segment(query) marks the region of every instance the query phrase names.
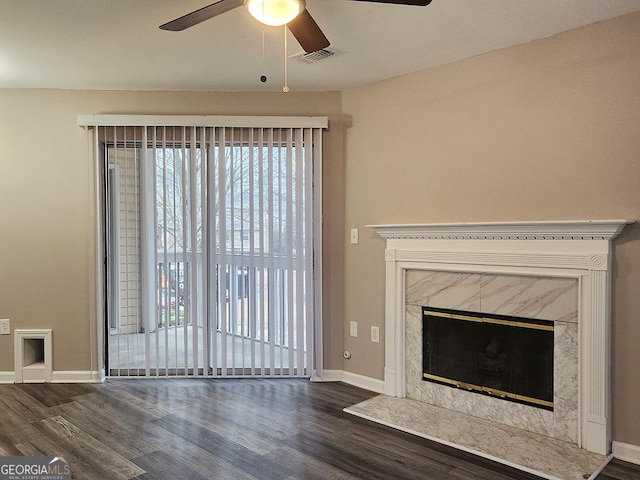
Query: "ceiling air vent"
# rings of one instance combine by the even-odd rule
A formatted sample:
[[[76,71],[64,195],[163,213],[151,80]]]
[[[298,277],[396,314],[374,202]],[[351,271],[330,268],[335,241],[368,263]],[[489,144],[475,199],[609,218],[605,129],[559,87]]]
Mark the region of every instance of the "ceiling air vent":
[[[303,52],[290,56],[289,58],[298,62],[306,64],[314,64],[333,56],[338,53],[336,50],[330,49],[322,49],[317,51],[308,53]]]

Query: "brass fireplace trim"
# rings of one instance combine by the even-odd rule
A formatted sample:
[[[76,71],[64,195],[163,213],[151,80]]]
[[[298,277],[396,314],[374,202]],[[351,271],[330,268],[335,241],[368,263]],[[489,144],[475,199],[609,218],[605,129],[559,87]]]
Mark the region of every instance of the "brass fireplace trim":
[[[434,311],[429,309],[423,309],[423,315],[448,318],[458,320],[470,321],[478,323],[486,323],[532,329],[548,331],[554,331],[553,325],[545,325],[534,323],[502,319],[498,318],[479,316],[473,316],[465,315]]]
[[[552,402],[530,397],[481,386],[460,382],[443,377],[425,373],[423,373],[423,377],[426,379],[448,384],[465,390],[481,392],[501,398],[508,398],[519,401],[538,405],[549,408],[553,408],[554,403]]]

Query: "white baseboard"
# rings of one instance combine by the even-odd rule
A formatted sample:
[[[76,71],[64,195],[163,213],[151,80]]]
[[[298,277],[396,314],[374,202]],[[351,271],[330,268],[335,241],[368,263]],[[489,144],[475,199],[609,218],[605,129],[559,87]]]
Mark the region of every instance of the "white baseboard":
[[[104,379],[100,372],[84,371],[53,371],[51,375],[51,383],[100,383],[104,381]],[[15,373],[11,371],[0,371],[0,384],[10,384],[15,383],[16,379]]]
[[[10,384],[15,383],[15,373],[12,371],[0,371],[0,384]]]
[[[101,383],[103,379],[100,372],[94,371],[53,371],[52,376],[51,383]]]
[[[322,377],[320,381],[325,382],[331,382],[342,381],[342,377],[343,371],[341,370],[324,370],[322,373]]]
[[[334,382],[341,381],[348,384],[371,391],[378,393],[384,393],[384,381],[341,370],[324,370],[322,374],[322,378],[312,378],[312,381],[321,382]]]
[[[378,393],[384,393],[384,381],[345,371],[343,371],[343,375],[342,382],[361,388]]]
[[[615,458],[628,462],[640,465],[640,446],[635,445],[631,444],[613,441],[612,444],[612,452]]]
[[[314,376],[310,381],[319,382],[333,382],[340,381],[361,388],[378,393],[384,393],[384,381],[342,370],[324,370],[321,378]],[[93,371],[52,371],[51,383],[100,383],[104,381],[104,377],[101,372]],[[0,384],[15,383],[15,376],[14,372],[0,372]]]

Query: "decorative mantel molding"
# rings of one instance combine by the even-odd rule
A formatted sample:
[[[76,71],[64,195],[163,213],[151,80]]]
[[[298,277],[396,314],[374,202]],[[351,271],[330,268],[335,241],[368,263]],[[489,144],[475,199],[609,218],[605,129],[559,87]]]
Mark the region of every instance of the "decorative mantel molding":
[[[393,239],[466,240],[470,239],[481,240],[610,240],[617,236],[627,224],[634,223],[629,220],[590,220],[586,221],[520,222],[462,223],[416,224],[365,225],[373,229],[386,240]]]
[[[579,446],[593,452],[607,454],[611,452],[610,358],[611,264],[611,242],[626,226],[635,222],[628,220],[592,220],[584,221],[469,223],[408,225],[368,225],[386,240],[385,372],[385,394],[404,398],[406,391],[404,364],[405,306],[404,278],[407,270],[426,270],[491,273],[529,276],[575,278],[580,284],[579,306]]]

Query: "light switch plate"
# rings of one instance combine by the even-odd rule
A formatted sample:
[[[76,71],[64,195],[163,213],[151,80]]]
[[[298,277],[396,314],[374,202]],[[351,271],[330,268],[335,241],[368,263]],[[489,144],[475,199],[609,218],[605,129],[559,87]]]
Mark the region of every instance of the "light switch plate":
[[[353,337],[357,337],[357,332],[358,322],[354,321],[351,321],[350,324],[350,336]]]

